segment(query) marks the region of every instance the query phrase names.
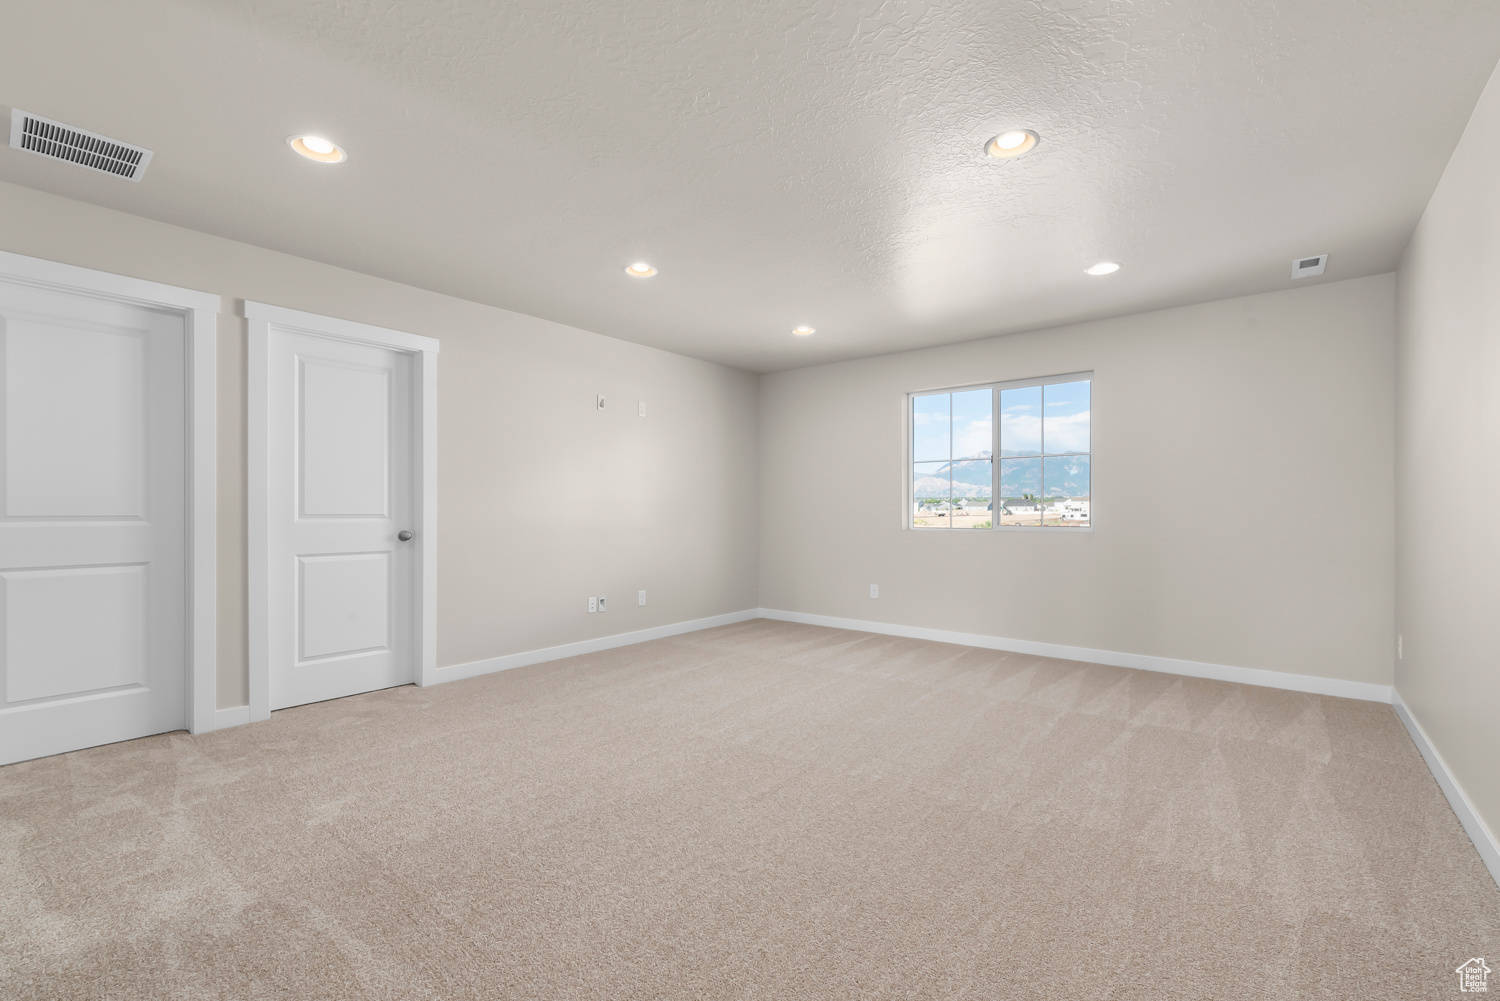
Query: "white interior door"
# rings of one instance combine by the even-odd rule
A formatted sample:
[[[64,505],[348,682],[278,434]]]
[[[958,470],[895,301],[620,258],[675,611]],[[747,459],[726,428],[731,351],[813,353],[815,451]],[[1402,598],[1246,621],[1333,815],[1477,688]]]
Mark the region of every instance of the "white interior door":
[[[413,368],[409,352],[274,328],[269,332],[267,393],[268,509],[267,649],[270,708],[277,709],[416,681],[414,639],[415,501],[418,490],[413,460],[414,411]]]
[[[182,728],[186,722],[186,344],[184,316],[75,293],[0,281],[0,450],[0,632],[0,692],[0,763]]]

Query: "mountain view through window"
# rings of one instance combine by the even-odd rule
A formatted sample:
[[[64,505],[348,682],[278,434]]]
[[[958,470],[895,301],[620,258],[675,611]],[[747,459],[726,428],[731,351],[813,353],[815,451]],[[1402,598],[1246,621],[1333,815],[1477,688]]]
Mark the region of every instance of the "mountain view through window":
[[[911,427],[912,459],[912,527],[986,529],[998,527],[1085,528],[1091,525],[1090,413],[1091,379],[1072,377],[1066,381],[1003,385],[912,396]]]

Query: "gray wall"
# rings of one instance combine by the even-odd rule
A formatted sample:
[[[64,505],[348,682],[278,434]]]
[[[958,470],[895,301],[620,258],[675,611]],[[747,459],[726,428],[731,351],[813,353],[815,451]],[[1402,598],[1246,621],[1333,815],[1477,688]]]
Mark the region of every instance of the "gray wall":
[[[1397,498],[1398,626],[1404,641],[1403,658],[1396,664],[1396,688],[1492,833],[1500,828],[1500,676],[1494,630],[1500,586],[1500,521],[1490,513],[1489,501],[1500,493],[1500,173],[1500,78],[1492,78],[1403,257],[1398,284]]]
[[[760,606],[1384,684],[1392,682],[1394,277],[1378,276],[760,377],[13,186],[0,185],[0,249],[211,291],[225,296],[220,363],[220,706],[244,698],[244,325],[237,300],[249,298],[436,336],[444,344],[440,364],[440,663],[445,665]],[[902,530],[902,399],[906,390],[1094,370],[1094,532],[936,534]],[[606,616],[583,613],[589,593],[615,598]],[[598,391],[613,401],[603,416],[592,409]],[[634,591],[645,588],[652,602],[637,609]]]
[[[447,665],[755,607],[757,595],[757,378],[753,375],[500,309],[487,307],[27,189],[0,183],[0,249],[219,294],[225,307],[219,323],[219,707],[245,703],[244,324],[240,300],[252,299],[439,338],[439,665]],[[608,614],[586,615],[589,594],[612,598]],[[597,392],[611,402],[603,415],[593,409]],[[648,590],[649,605],[637,608],[635,592]],[[648,403],[648,417],[635,416],[640,399]]]
[[[761,604],[765,607],[1383,684],[1392,682],[1394,277],[1384,275],[764,376],[761,382]],[[1093,370],[1093,532],[1025,533],[903,530],[903,396],[907,391]]]

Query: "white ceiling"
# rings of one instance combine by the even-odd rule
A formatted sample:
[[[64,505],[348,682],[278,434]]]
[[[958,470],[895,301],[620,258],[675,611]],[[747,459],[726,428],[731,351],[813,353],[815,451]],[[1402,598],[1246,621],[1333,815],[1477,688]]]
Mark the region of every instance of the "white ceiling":
[[[1331,252],[1325,282],[1392,269],[1500,53],[1500,5],[1490,0],[1054,0],[964,3],[579,0],[196,0],[8,2],[0,39],[0,102],[156,150],[140,185],[0,148],[1,179],[746,369],[771,370],[1289,286],[1292,257]],[[983,141],[1009,125],[1035,128],[1043,142],[1033,154],[1007,163],[982,156]],[[283,140],[294,132],[320,133],[348,148],[349,161],[332,167],[297,158]],[[652,280],[627,279],[621,268],[639,258],[661,269]],[[1082,268],[1104,258],[1123,262],[1119,274],[1089,279]],[[819,329],[807,340],[788,333],[799,322]]]

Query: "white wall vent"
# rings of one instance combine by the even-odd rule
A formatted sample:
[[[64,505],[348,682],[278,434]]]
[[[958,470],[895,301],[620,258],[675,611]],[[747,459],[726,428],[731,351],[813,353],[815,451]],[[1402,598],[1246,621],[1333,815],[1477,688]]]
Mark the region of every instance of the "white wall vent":
[[[153,156],[153,151],[48,119],[13,108],[9,146],[68,163],[138,182]]]
[[[1292,262],[1292,278],[1297,279],[1322,275],[1325,270],[1328,254],[1323,254],[1318,256],[1299,258]]]

